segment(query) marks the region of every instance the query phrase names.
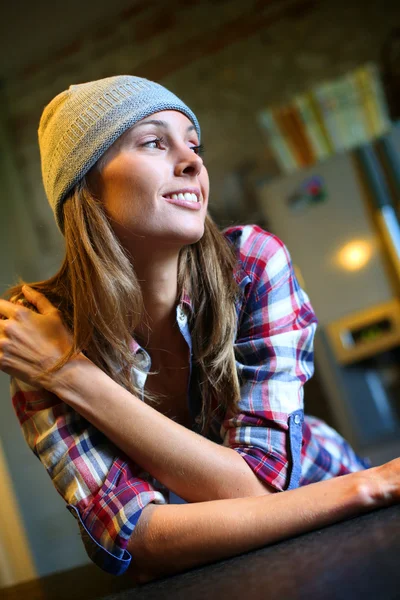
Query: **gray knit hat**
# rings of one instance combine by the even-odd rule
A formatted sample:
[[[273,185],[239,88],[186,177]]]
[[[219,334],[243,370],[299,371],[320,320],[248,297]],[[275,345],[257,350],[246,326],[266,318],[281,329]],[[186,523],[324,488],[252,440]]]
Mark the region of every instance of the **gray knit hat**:
[[[76,85],[71,85],[69,89],[57,95],[45,108],[41,117],[38,131],[42,173],[46,195],[55,215],[58,228],[63,234],[63,202],[68,194],[117,138],[138,121],[156,112],[164,110],[178,110],[187,116],[193,123],[200,138],[200,128],[196,116],[178,97],[159,84],[139,77],[122,75]]]

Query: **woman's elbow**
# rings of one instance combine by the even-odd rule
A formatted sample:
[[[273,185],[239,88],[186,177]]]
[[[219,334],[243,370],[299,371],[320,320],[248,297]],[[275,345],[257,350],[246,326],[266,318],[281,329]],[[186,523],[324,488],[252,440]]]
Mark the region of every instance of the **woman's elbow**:
[[[153,563],[152,557],[147,542],[147,535],[148,524],[152,513],[156,507],[154,504],[148,504],[143,510],[135,528],[128,543],[127,549],[131,555],[131,563],[126,573],[134,583],[140,585],[147,583],[156,578],[152,571],[151,567]]]

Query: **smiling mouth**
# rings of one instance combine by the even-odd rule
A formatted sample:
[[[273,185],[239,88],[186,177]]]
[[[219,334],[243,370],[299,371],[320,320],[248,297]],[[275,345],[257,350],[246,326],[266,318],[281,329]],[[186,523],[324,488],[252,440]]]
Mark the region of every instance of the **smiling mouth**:
[[[165,195],[164,198],[175,200],[186,201],[190,202],[197,203],[199,202],[199,198],[196,194],[192,193],[189,193],[185,192],[187,193],[182,193]]]

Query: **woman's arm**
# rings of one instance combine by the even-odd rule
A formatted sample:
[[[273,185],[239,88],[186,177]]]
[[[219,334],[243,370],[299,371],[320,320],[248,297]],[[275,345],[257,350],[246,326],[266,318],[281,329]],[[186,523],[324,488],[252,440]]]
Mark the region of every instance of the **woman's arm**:
[[[101,431],[137,464],[176,494],[189,502],[197,502],[264,494],[268,493],[268,489],[251,470],[241,456],[232,449],[217,444],[173,421],[146,404],[117,384],[107,375],[84,356],[68,363],[43,384]]]
[[[264,494],[268,492],[268,488],[263,484],[234,450],[218,445],[174,422],[140,400],[120,386],[82,354],[66,363],[59,371],[46,375],[47,369],[59,359],[71,345],[71,338],[63,324],[58,310],[40,293],[24,287],[23,291],[27,298],[38,310],[38,314],[21,306],[0,299],[0,313],[7,318],[4,322],[0,321],[0,369],[14,377],[48,390],[73,408],[102,432],[138,465],[179,496],[190,502]]]
[[[136,582],[142,583],[256,549],[275,542],[304,533],[371,510],[400,501],[400,458],[383,466],[313,484],[293,490],[262,497],[239,498],[184,505],[146,506],[128,545],[133,557],[130,573]]]
[[[130,557],[126,551],[126,546],[144,507],[151,503],[166,503],[169,497],[157,486],[153,486],[150,478],[144,473],[87,421],[57,397],[43,389],[37,389],[19,380],[11,378],[11,392],[13,404],[26,442],[46,470],[54,486],[66,503],[69,511],[76,519],[86,551],[95,564],[107,572],[116,575],[123,573],[129,565]]]

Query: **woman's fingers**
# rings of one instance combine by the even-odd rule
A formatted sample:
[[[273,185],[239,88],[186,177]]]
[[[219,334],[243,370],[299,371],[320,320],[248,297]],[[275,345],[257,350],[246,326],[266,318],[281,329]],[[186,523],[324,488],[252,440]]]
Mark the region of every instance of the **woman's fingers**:
[[[56,307],[41,293],[25,285],[22,288],[25,298],[19,298],[17,301],[15,296],[8,301],[0,298],[0,319],[7,319],[15,317],[21,305],[35,311],[43,315],[50,314],[57,311]]]
[[[4,319],[13,318],[19,309],[19,307],[14,303],[13,302],[4,300],[5,299],[0,299],[0,317]]]
[[[13,297],[14,302],[0,299],[0,314],[5,320],[0,320],[0,370],[31,384],[37,383],[39,378],[64,355],[71,350],[73,343],[73,337],[70,331],[64,325],[61,314],[42,294],[23,288],[24,297]]]
[[[39,313],[43,315],[51,313],[57,310],[51,302],[41,293],[26,285],[22,286],[22,291],[26,299],[36,308]]]

